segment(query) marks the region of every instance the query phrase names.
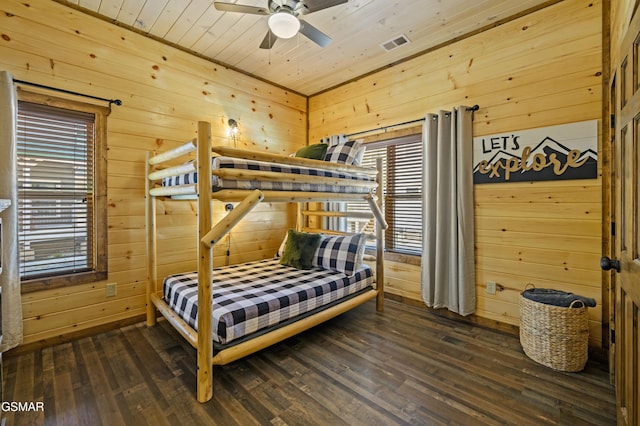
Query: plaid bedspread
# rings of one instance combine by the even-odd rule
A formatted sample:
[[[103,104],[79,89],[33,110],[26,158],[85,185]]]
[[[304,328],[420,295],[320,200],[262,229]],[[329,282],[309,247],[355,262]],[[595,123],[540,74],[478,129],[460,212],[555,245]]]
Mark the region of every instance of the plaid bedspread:
[[[374,180],[366,176],[302,167],[249,160],[220,156],[212,157],[212,170],[230,168],[245,170],[265,171],[299,175],[327,177],[365,181]],[[367,193],[371,190],[363,187],[349,187],[314,183],[310,184],[294,182],[278,182],[251,180],[240,180],[222,179],[213,175],[212,180],[213,191],[225,189],[252,189],[271,190],[294,191],[352,193]],[[172,186],[188,184],[197,182],[197,172],[185,174],[165,178],[161,181],[163,186]]]
[[[300,270],[280,264],[277,258],[218,268],[214,270],[212,291],[213,295],[212,320],[213,341],[223,344],[228,343],[254,332],[273,326],[354,293],[373,284],[373,276],[371,268],[365,265],[351,277],[344,274],[317,268],[309,270]],[[165,278],[163,286],[165,302],[184,320],[197,331],[198,302],[197,297],[197,272],[171,275]]]

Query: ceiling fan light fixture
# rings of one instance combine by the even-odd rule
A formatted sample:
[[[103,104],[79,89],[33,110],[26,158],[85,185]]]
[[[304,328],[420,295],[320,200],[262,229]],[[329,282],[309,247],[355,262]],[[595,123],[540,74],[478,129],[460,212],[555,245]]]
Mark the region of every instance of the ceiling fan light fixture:
[[[279,12],[271,15],[268,20],[268,25],[271,31],[275,35],[279,38],[286,39],[292,38],[293,36],[297,34],[300,28],[300,22],[297,17],[287,12]]]

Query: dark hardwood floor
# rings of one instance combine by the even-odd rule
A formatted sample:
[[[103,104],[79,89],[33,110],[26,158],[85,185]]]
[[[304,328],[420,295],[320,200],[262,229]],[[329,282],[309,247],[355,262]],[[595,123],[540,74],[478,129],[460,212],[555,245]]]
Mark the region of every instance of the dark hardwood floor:
[[[615,424],[615,397],[605,366],[590,360],[585,370],[579,373],[557,372],[535,363],[525,356],[515,335],[463,323],[439,316],[422,309],[388,301],[383,314],[376,313],[374,303],[368,303],[307,332],[227,366],[214,367],[214,400],[203,405],[195,400],[195,352],[164,320],[151,328],[139,324],[5,359],[5,401],[44,402],[44,411],[3,412],[7,425],[332,425],[477,425]]]

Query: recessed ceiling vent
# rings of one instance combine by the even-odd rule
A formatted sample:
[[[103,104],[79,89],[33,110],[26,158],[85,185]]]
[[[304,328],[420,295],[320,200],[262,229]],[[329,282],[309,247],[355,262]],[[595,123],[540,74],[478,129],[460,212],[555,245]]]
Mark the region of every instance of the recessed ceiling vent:
[[[410,43],[410,40],[403,34],[400,35],[388,41],[381,44],[379,45],[386,51],[390,51],[395,49],[406,44]]]

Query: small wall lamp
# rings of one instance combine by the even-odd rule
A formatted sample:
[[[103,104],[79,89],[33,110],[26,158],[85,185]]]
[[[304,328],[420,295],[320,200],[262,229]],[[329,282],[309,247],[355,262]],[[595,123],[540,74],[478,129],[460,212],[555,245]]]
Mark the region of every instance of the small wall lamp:
[[[227,131],[228,136],[235,136],[239,131],[238,124],[236,120],[231,118],[228,121],[228,125],[229,127]]]

